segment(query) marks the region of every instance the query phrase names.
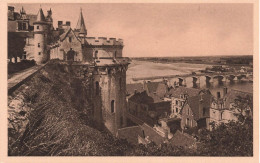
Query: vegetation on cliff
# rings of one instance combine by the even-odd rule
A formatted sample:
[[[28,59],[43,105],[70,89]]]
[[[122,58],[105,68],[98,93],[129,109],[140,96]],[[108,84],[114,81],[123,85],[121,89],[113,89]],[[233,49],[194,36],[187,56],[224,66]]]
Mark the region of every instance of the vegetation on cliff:
[[[221,125],[213,129],[213,131],[202,130],[197,135],[199,143],[196,149],[190,149],[178,147],[168,144],[164,144],[157,146],[153,143],[146,146],[142,145],[135,146],[130,144],[126,141],[115,138],[106,132],[96,129],[92,119],[91,112],[92,105],[89,96],[88,84],[86,79],[77,78],[74,69],[69,65],[58,64],[54,62],[49,63],[31,79],[9,96],[9,100],[13,98],[19,94],[28,107],[32,108],[28,114],[28,123],[24,126],[20,126],[26,129],[22,132],[13,131],[8,133],[9,138],[8,147],[8,154],[11,156],[73,156],[124,156],[128,155],[133,156],[180,156],[184,155],[225,156],[253,156],[253,130],[252,119],[244,119],[243,123],[239,122],[232,122]],[[25,113],[21,113],[23,116]]]

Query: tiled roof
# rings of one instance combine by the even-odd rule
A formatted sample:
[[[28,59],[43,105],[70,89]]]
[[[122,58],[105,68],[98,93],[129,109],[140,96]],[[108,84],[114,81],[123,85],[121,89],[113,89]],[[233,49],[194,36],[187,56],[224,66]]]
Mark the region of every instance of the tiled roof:
[[[149,104],[154,102],[152,97],[148,96],[148,93],[147,95],[146,91],[142,92],[140,92],[139,94],[139,92],[130,97],[129,100],[130,101],[137,103]]]
[[[169,96],[170,96],[174,97],[179,98],[181,94],[186,94],[191,97],[194,96],[198,95],[200,91],[201,90],[193,88],[181,87],[177,87],[179,88],[174,88],[170,90],[167,94]]]
[[[230,108],[230,104],[236,101],[234,100],[238,98],[238,96],[239,96],[243,98],[247,97],[247,96],[251,98],[251,99],[253,98],[253,94],[252,93],[244,92],[232,89],[224,96],[225,101],[224,99],[225,102],[224,107],[225,108]]]
[[[142,136],[143,133],[141,127],[139,126],[130,126],[132,127],[127,127],[119,129],[118,130],[117,135],[118,133],[118,138],[122,139],[126,139],[129,142],[133,144],[138,144],[138,135],[141,136]]]
[[[211,94],[206,93],[206,94],[199,95],[191,97],[188,97],[187,101],[185,102],[184,106],[187,105],[189,105],[192,111],[194,119],[197,120],[198,120],[203,117],[201,117],[199,113],[200,106],[201,104],[201,108],[206,108],[206,112],[204,117],[208,117],[209,117],[209,109],[211,105],[211,103],[213,98]]]
[[[185,133],[181,133],[178,129],[176,132],[177,133],[175,133],[170,141],[171,144],[175,146],[189,147],[193,145],[194,145],[194,144],[196,141],[193,137]]]
[[[154,129],[148,125],[144,123],[144,124],[140,126],[143,130],[145,135],[145,137],[149,136],[149,140],[154,142],[155,144],[159,145],[163,143],[166,139],[157,133],[155,129]]]
[[[143,86],[143,84],[141,83],[135,83],[131,84],[127,84],[126,86],[127,94],[129,94],[130,95],[135,93],[135,89],[137,92],[143,92],[144,91]]]
[[[147,88],[148,93],[151,94],[157,91],[158,86],[160,82],[146,82],[145,84]]]
[[[163,98],[166,94],[168,90],[168,88],[166,84],[164,83],[159,83],[156,90],[156,94],[159,98]]]

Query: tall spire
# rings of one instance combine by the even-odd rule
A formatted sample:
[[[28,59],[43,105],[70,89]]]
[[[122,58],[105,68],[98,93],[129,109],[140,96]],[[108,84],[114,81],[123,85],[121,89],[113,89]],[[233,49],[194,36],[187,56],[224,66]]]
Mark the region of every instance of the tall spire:
[[[83,16],[82,12],[82,8],[80,8],[80,15],[77,23],[76,30],[80,31],[80,33],[85,33],[86,35],[87,31],[85,25]]]
[[[45,21],[45,18],[42,8],[40,8],[38,13],[36,21]]]
[[[22,14],[26,14],[25,10],[24,9],[22,5],[22,8],[20,12]]]

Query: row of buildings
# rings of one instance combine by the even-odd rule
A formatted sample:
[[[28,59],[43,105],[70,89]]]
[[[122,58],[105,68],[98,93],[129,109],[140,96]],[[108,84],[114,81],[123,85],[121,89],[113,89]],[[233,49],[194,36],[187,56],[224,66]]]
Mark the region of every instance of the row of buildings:
[[[213,123],[217,125],[221,123],[226,123],[233,120],[237,122],[239,113],[249,116],[252,116],[252,100],[253,95],[250,93],[238,91],[233,89],[223,88],[223,95],[221,95],[219,91],[216,98],[209,90],[202,90],[193,88],[181,87],[172,88],[168,86],[166,81],[158,82],[150,82],[150,81],[142,83],[127,84],[127,117],[137,124],[133,126],[134,130],[140,130],[145,132],[136,136],[120,134],[127,139],[131,136],[131,141],[135,140],[138,143],[146,144],[152,141],[159,145],[164,142],[169,142],[175,145],[193,147],[196,141],[194,137],[185,133],[185,130],[190,129],[197,129],[205,128],[211,131]],[[248,104],[244,104],[242,110],[238,103],[241,98],[248,100]],[[131,133],[132,128],[128,127],[128,132]],[[182,140],[181,142],[176,140]]]

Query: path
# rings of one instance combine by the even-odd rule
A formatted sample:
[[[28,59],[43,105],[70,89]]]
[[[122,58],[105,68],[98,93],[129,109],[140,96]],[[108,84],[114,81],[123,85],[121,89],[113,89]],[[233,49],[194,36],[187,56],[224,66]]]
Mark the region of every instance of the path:
[[[23,83],[23,81],[24,81],[30,77],[36,72],[45,66],[46,64],[42,65],[37,65],[30,68],[24,70],[20,72],[18,72],[11,76],[12,77],[8,79],[8,93],[11,93],[13,91]]]

